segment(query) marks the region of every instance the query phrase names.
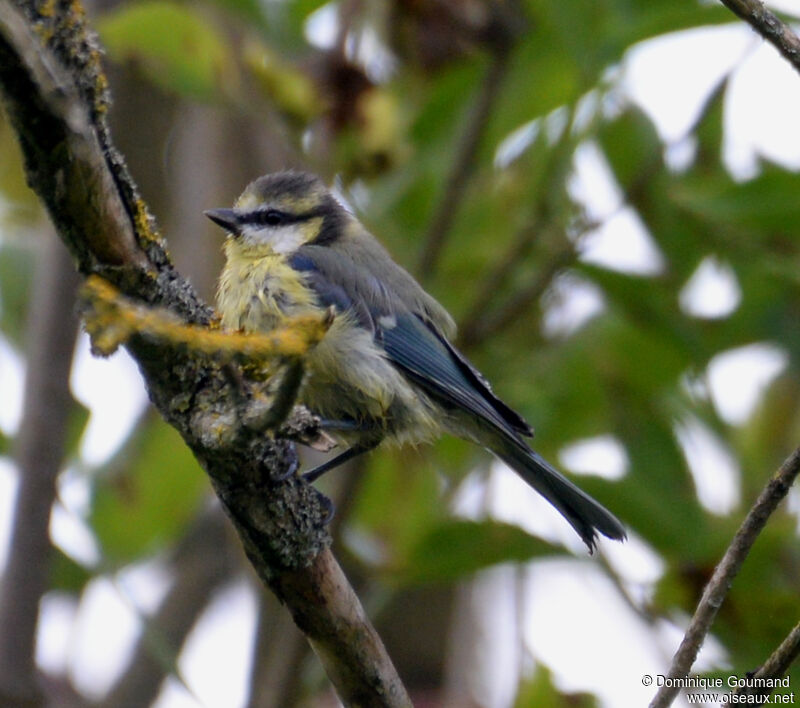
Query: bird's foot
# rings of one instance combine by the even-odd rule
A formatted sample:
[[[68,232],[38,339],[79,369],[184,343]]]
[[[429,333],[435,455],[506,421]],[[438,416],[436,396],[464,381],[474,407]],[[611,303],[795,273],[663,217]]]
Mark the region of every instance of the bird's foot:
[[[311,488],[316,494],[318,500],[323,512],[322,521],[322,526],[327,526],[331,522],[335,515],[336,507],[332,500],[321,492],[312,486]]]
[[[275,482],[283,482],[289,479],[295,475],[299,467],[299,462],[296,455],[286,471],[272,477]]]

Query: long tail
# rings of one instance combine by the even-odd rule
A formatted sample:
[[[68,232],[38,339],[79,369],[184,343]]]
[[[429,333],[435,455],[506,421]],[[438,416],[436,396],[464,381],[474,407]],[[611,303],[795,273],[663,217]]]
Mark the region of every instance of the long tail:
[[[490,447],[491,451],[517,472],[527,483],[546,498],[565,518],[577,532],[592,553],[595,546],[598,532],[611,539],[623,541],[626,537],[624,527],[610,512],[566,478],[523,442],[509,439],[504,436],[498,446],[496,439]]]

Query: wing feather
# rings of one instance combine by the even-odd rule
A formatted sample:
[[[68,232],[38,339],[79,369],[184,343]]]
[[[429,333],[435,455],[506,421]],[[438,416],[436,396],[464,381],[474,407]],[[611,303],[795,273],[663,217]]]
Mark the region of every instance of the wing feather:
[[[350,310],[362,326],[373,332],[376,340],[381,343],[388,359],[443,406],[469,411],[517,440],[518,434],[531,435],[533,430],[522,417],[498,398],[482,375],[443,335],[419,303],[407,295],[403,297],[393,292],[366,269],[353,262],[342,264],[343,255],[320,247],[303,246],[289,259],[292,267],[305,274],[307,283],[315,292],[322,306],[333,306],[338,311]]]

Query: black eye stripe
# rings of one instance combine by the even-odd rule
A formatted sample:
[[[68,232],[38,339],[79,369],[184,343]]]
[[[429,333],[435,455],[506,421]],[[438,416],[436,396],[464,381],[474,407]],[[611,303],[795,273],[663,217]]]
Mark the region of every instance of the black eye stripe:
[[[262,209],[251,211],[241,216],[241,221],[250,224],[266,225],[275,226],[286,223],[294,220],[293,215],[274,209]]]
[[[287,214],[274,209],[268,209],[266,210],[257,212],[258,222],[266,225],[275,226],[285,222]]]
[[[277,226],[301,222],[323,215],[322,210],[316,209],[300,214],[295,214],[272,208],[254,210],[240,215],[239,219],[241,223],[271,226]]]

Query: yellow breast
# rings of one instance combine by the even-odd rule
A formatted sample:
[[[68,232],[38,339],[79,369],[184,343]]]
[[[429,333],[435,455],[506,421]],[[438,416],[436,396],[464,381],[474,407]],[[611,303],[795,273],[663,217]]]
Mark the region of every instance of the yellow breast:
[[[225,249],[227,261],[219,280],[217,296],[217,306],[221,316],[223,328],[250,331],[266,331],[274,328],[286,317],[305,313],[317,307],[313,292],[308,288],[301,273],[294,270],[282,255],[255,249],[243,247],[233,239],[227,239]]]

